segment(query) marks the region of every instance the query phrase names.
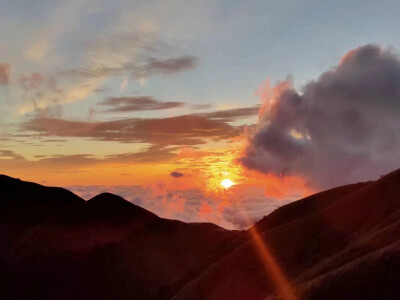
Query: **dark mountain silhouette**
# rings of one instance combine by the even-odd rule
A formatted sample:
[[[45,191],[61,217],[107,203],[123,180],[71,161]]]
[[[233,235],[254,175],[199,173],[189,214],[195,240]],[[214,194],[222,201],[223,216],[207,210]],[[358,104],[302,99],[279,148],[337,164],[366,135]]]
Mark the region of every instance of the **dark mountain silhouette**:
[[[0,176],[0,293],[2,299],[282,299],[282,288],[277,271],[272,272],[270,253],[286,280],[286,288],[292,290],[292,299],[400,299],[400,169],[376,181],[349,185],[322,192],[281,207],[258,222],[247,231],[229,231],[212,224],[202,223],[187,223],[162,218],[115,195],[104,193],[86,201],[64,189],[47,187],[4,176]]]

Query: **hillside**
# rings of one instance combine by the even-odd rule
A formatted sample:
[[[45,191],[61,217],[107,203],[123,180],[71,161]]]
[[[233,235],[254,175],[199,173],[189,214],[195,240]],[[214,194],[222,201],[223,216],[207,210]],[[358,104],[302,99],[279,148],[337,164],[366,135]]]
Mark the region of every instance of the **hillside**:
[[[47,187],[0,175],[0,200],[3,205],[0,215],[0,299],[279,299],[284,295],[292,295],[296,299],[400,299],[400,169],[376,181],[349,185],[322,192],[281,207],[258,222],[247,231],[229,231],[212,224],[193,224],[164,219],[113,194],[101,194],[87,201],[64,189]]]

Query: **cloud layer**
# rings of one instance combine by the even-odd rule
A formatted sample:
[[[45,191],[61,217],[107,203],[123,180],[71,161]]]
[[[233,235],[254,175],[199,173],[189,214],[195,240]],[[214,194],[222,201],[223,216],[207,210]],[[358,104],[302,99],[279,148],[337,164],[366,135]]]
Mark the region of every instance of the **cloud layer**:
[[[162,145],[192,145],[205,143],[204,139],[212,138],[225,139],[235,136],[239,134],[239,129],[224,122],[215,120],[200,116],[192,115],[155,119],[126,119],[114,121],[95,122],[75,121],[71,121],[53,118],[36,118],[24,124],[23,129],[38,132],[45,136],[77,137],[81,137],[104,141],[133,142],[139,142]]]
[[[242,229],[247,228],[249,224],[257,221],[277,208],[292,201],[292,199],[279,200],[265,197],[263,187],[239,187],[230,197],[230,203],[225,203],[220,200],[208,197],[200,189],[175,190],[163,186],[153,187],[136,185],[134,186],[67,186],[67,188],[76,193],[85,199],[89,199],[103,192],[110,192],[121,196],[133,203],[151,211],[162,217],[176,219],[188,222],[211,222],[229,229]]]
[[[140,142],[163,146],[172,145],[192,145],[203,144],[210,140],[219,140],[228,139],[239,135],[242,131],[242,127],[232,125],[228,123],[239,118],[254,116],[257,110],[256,106],[243,108],[219,111],[201,114],[180,115],[180,116],[155,119],[156,118],[130,118],[111,121],[101,121],[95,122],[66,120],[59,118],[49,117],[46,115],[37,115],[32,119],[22,124],[21,129],[35,132],[44,137],[49,137],[53,136],[62,137],[75,137],[88,138],[103,141],[132,142]],[[182,102],[163,102],[145,98],[132,102],[128,99],[120,98],[114,98],[117,100],[110,100],[110,104],[115,104],[122,103],[121,107],[126,106],[140,110],[159,109],[174,106]]]
[[[373,45],[366,45],[350,51],[343,57],[338,66],[322,74],[318,79],[307,84],[301,94],[291,86],[290,80],[278,84],[272,89],[266,90],[263,94],[263,102],[256,131],[249,139],[249,144],[241,161],[247,168],[255,169],[264,173],[274,173],[279,176],[292,175],[299,175],[307,179],[310,185],[317,188],[325,188],[358,181],[370,180],[399,167],[400,157],[400,63],[397,55],[390,49],[386,49]]]

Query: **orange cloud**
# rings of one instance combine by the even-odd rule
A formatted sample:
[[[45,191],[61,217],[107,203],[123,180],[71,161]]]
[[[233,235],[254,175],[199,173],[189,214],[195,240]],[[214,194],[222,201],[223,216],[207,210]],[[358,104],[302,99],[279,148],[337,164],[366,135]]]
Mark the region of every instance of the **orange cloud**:
[[[11,67],[10,65],[6,63],[2,63],[1,65],[0,63],[0,85],[7,85],[9,83],[10,71]]]

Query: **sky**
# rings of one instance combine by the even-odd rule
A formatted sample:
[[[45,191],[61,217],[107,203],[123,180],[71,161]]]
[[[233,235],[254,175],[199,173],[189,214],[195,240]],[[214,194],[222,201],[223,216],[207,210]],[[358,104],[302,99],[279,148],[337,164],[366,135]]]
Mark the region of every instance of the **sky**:
[[[56,1],[2,0],[0,6],[0,173],[47,185],[66,187],[86,199],[106,191],[115,193],[163,217],[192,222],[212,222],[227,228],[244,228],[280,206],[322,190],[345,184],[376,179],[400,166],[400,70],[399,1],[304,1],[298,0],[264,1],[191,1],[126,1],[84,0]]]

